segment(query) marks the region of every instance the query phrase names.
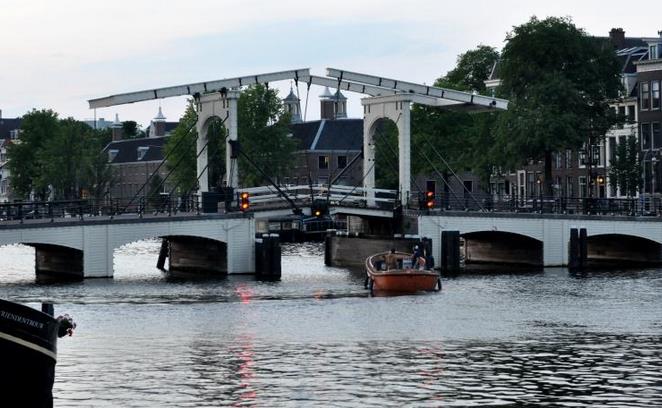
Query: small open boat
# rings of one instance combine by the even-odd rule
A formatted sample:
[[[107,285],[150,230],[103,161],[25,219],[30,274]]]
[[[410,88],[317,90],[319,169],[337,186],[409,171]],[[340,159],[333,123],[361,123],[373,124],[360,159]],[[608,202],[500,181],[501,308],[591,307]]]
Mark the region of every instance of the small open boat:
[[[420,291],[432,291],[441,289],[441,282],[439,273],[433,270],[427,269],[413,269],[411,265],[412,254],[401,252],[395,252],[394,254],[397,261],[397,269],[387,269],[385,259],[389,252],[383,252],[368,257],[365,262],[367,275],[366,286],[372,291],[402,293],[414,293]]]

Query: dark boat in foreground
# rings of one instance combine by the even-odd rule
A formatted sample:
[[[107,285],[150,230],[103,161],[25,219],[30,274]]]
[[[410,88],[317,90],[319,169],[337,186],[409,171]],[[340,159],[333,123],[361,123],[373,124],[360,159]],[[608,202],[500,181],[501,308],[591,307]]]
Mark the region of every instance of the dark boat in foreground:
[[[413,293],[421,291],[432,291],[441,289],[441,282],[439,273],[433,270],[425,269],[413,269],[409,264],[413,255],[401,252],[396,252],[392,255],[396,257],[398,268],[387,270],[385,266],[385,258],[388,252],[383,252],[371,256],[367,258],[365,264],[367,276],[367,285],[372,292],[403,293]]]
[[[2,391],[4,402],[9,398],[19,404],[15,406],[36,407],[52,407],[52,391],[55,370],[57,338],[71,333],[75,326],[68,316],[55,318],[51,315],[20,304],[0,299],[0,373],[0,391]]]

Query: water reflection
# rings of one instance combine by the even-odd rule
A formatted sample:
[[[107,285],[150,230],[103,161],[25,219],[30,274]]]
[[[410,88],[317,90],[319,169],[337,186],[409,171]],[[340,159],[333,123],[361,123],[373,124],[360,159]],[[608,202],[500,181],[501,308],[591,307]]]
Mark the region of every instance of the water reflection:
[[[590,271],[580,277],[562,268],[550,268],[532,273],[465,274],[444,278],[444,290],[438,293],[390,298],[370,298],[363,286],[363,271],[324,267],[321,244],[284,247],[282,281],[264,283],[247,276],[190,281],[170,280],[155,267],[159,242],[145,242],[125,247],[115,255],[116,278],[43,285],[34,283],[34,254],[29,247],[0,247],[0,297],[36,304],[47,299],[55,303],[56,313],[69,312],[80,325],[75,336],[60,343],[55,388],[56,406],[376,406],[588,406],[662,406],[662,306],[662,269]]]

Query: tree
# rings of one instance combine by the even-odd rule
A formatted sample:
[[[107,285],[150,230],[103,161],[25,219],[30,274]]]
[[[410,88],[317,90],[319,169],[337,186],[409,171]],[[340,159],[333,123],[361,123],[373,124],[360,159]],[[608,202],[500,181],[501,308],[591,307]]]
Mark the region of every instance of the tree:
[[[486,89],[484,81],[488,79],[496,61],[499,59],[499,52],[493,47],[483,45],[479,45],[476,49],[467,51],[457,57],[457,64],[455,68],[450,71],[444,76],[435,81],[434,86],[454,89],[466,91],[475,91],[479,93],[484,93]]]
[[[611,162],[609,173],[610,181],[620,189],[621,194],[625,194],[629,197],[635,196],[641,187],[643,182],[642,177],[642,169],[641,162],[639,158],[639,150],[637,140],[635,136],[630,136],[625,143],[619,143],[616,150],[615,155]]]
[[[122,125],[124,137],[128,139],[132,139],[145,137],[145,133],[135,121],[123,121]]]
[[[385,118],[377,122],[373,138],[375,149],[375,166],[374,170],[375,176],[375,187],[380,188],[397,190],[399,187],[399,164],[398,129],[394,122]]]
[[[550,17],[541,21],[533,16],[529,22],[516,27],[507,35],[507,43],[503,50],[499,70],[502,81],[499,92],[510,100],[509,110],[501,116],[497,131],[501,162],[505,167],[514,168],[531,159],[537,160],[545,159],[544,181],[547,194],[552,194],[552,152],[568,149],[580,149],[583,144],[592,145],[619,121],[607,102],[618,97],[621,90],[620,67],[613,48],[608,41],[590,37],[582,30],[576,27],[569,18]]]
[[[34,110],[23,116],[20,138],[18,142],[9,147],[8,158],[14,192],[18,197],[26,199],[33,193],[38,200],[51,199],[79,199],[83,190],[98,198],[107,190],[112,180],[110,167],[105,156],[101,155],[101,149],[110,139],[109,131],[95,131],[87,125],[71,118],[59,120],[56,113],[50,110]]]
[[[41,174],[41,163],[37,158],[40,151],[49,139],[59,132],[60,126],[57,113],[51,110],[33,110],[22,117],[20,139],[7,148],[8,167],[11,175],[12,190],[17,197],[27,199],[32,191],[37,187],[34,182]],[[47,193],[43,188],[36,192],[39,198],[44,199]]]
[[[297,147],[296,141],[289,136],[290,115],[285,112],[276,90],[258,84],[249,87],[241,93],[238,103],[238,139],[243,150],[253,162],[260,166],[262,170],[273,179],[277,179],[288,174],[294,163],[294,153]],[[254,186],[264,184],[264,176],[243,157],[240,157],[240,181],[245,186]]]
[[[188,105],[175,130],[165,144],[165,155],[167,159],[166,167],[172,172],[171,177],[178,194],[187,194],[191,191],[198,188],[197,183],[197,136],[196,123],[198,118],[191,100]],[[226,131],[220,118],[213,118],[208,125],[207,137],[209,142],[206,148],[208,156],[208,183],[210,188],[220,185],[225,172],[225,159]]]
[[[494,143],[494,124],[498,115],[493,113],[475,115],[436,107],[415,105],[412,109],[412,169],[414,174],[429,174],[440,172],[442,177],[447,180],[451,169],[469,170],[479,175],[483,181],[489,180],[494,160],[491,154],[491,147]],[[470,50],[458,56],[456,67],[435,81],[435,86],[468,91],[485,92],[484,81],[488,79],[494,65],[499,56],[498,50],[488,46],[480,45],[475,49]],[[442,155],[448,166],[436,154]]]

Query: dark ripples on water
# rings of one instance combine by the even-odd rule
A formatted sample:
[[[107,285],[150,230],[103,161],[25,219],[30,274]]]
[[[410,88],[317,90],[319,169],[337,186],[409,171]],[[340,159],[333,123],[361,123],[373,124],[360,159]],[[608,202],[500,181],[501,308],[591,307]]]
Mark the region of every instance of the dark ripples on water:
[[[94,391],[86,372],[104,362],[93,356],[77,363],[77,371],[60,369],[57,406],[93,401],[95,405],[136,406],[254,406],[277,407],[322,406],[344,407],[363,406],[421,407],[452,406],[511,406],[536,405],[578,407],[616,406],[621,407],[643,407],[662,406],[662,363],[659,337],[592,335],[545,342],[541,341],[443,343],[439,342],[378,342],[297,344],[293,343],[256,343],[249,337],[238,338],[231,344],[197,340],[185,350],[170,350],[168,359],[163,359],[160,352],[150,358],[150,364],[129,350],[125,360],[104,365],[103,382],[114,385]]]
[[[170,280],[154,267],[160,244],[151,240],[125,247],[115,252],[115,279],[97,279],[76,283],[42,285],[34,283],[32,248],[16,246],[0,248],[0,297],[27,303],[54,301],[58,313],[70,312],[80,324],[75,337],[61,339],[54,392],[56,407],[85,406],[191,406],[322,407],[389,406],[397,407],[476,406],[649,407],[662,406],[662,270],[601,271],[575,276],[560,268],[543,271],[470,275],[445,279],[442,293],[371,299],[363,288],[363,272],[323,266],[322,245],[284,246],[283,279],[279,282],[258,282],[249,276],[188,282]]]

